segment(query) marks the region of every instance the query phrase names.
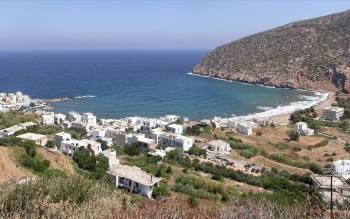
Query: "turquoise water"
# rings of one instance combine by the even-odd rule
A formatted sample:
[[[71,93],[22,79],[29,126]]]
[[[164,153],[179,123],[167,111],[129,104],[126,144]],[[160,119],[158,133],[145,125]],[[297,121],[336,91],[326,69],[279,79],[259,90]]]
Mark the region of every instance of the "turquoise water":
[[[41,98],[52,98],[56,97],[92,95],[94,97],[59,103],[55,104],[55,111],[60,112],[74,111],[83,112],[89,111],[95,113],[98,117],[111,118],[117,118],[136,115],[145,116],[159,116],[167,114],[175,114],[196,119],[217,116],[228,117],[232,115],[244,115],[266,111],[278,107],[281,112],[291,106],[300,107],[315,100],[313,93],[305,91],[269,88],[260,86],[235,83],[195,76],[188,74],[208,51],[89,51],[87,52],[24,52],[0,53],[0,92],[7,92],[20,90],[34,97]]]

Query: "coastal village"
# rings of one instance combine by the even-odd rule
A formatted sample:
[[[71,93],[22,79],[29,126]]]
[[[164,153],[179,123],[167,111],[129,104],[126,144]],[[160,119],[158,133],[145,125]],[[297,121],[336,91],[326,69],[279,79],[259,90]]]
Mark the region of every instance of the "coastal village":
[[[250,177],[261,177],[273,173],[306,176],[310,177],[309,185],[322,196],[323,201],[329,205],[334,203],[339,206],[346,202],[350,196],[349,180],[350,176],[349,136],[347,127],[343,127],[348,114],[346,106],[348,100],[340,98],[325,108],[316,110],[312,107],[298,111],[290,115],[289,124],[281,124],[272,118],[254,118],[247,120],[236,118],[222,118],[218,117],[196,121],[174,115],[167,115],[157,118],[150,118],[135,116],[118,119],[102,119],[89,112],[81,113],[75,112],[61,113],[53,112],[50,105],[42,105],[43,100],[34,100],[20,92],[6,94],[0,93],[0,112],[5,116],[10,113],[17,113],[21,115],[33,115],[34,119],[13,124],[0,130],[0,143],[6,146],[18,141],[31,142],[44,150],[43,154],[50,154],[56,156],[56,162],[61,155],[70,160],[74,160],[81,169],[78,159],[84,153],[92,157],[97,157],[107,164],[106,174],[110,177],[114,187],[152,199],[156,198],[159,193],[154,191],[165,187],[175,192],[193,195],[188,189],[182,189],[188,184],[181,184],[181,179],[188,177],[188,171],[193,172],[191,180],[206,178],[221,183],[227,187],[234,188],[241,192],[257,193],[269,190],[268,186],[264,186],[229,175],[235,173]],[[22,183],[35,178],[32,173],[28,177],[8,176],[0,179],[2,183],[11,181]],[[225,170],[223,174],[208,171],[214,165]],[[195,198],[212,200],[212,194],[208,192],[208,196],[202,195]],[[44,129],[54,130],[46,135]],[[219,195],[223,199],[228,195],[223,193]],[[181,176],[181,170],[185,175]]]

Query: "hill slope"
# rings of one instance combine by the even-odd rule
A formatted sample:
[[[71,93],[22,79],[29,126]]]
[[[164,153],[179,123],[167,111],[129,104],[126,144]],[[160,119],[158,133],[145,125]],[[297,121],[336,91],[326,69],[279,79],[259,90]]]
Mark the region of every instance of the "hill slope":
[[[193,70],[194,73],[204,75],[238,81],[261,84],[279,87],[286,87],[310,89],[318,89],[347,92],[350,91],[350,10],[344,12],[330,15],[314,19],[296,22],[237,40],[217,48],[206,56]]]

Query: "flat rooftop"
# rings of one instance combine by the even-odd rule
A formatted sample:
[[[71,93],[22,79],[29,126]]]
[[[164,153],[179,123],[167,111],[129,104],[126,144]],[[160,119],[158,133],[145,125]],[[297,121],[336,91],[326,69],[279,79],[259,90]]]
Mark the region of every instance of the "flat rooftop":
[[[325,187],[330,187],[331,185],[331,177],[329,176],[313,175],[312,178],[315,181],[320,185],[318,186]],[[332,183],[334,187],[344,187],[349,188],[349,185],[348,185],[336,176],[333,176]]]
[[[45,138],[47,137],[44,135],[33,133],[26,133],[21,135],[19,135],[15,137],[26,140],[35,141]]]
[[[155,177],[149,174],[142,170],[138,167],[134,166],[122,165],[117,165],[107,172],[109,173],[109,174],[126,178],[143,185],[149,186],[153,185],[161,180],[161,178]]]

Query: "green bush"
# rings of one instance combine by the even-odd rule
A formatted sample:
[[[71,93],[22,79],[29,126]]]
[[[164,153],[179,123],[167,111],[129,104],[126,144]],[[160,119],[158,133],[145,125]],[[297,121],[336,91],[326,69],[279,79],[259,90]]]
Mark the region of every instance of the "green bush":
[[[255,146],[248,144],[244,143],[239,139],[235,139],[231,137],[227,142],[229,143],[231,148],[237,150],[239,150],[240,155],[248,159],[257,155],[262,154],[265,152],[260,149],[255,147]]]
[[[189,196],[187,200],[188,204],[193,208],[197,208],[199,205],[199,201],[193,196]]]
[[[103,158],[99,156],[96,157],[90,154],[90,152],[86,149],[82,147],[81,147],[74,153],[73,158],[73,160],[77,163],[79,168],[86,170],[90,172],[92,177],[97,179],[101,179],[106,173],[109,167],[107,161]]]
[[[201,148],[196,145],[193,145],[188,151],[187,153],[191,155],[200,156],[206,155],[206,150]]]
[[[162,184],[158,187],[155,187],[152,194],[153,198],[157,199],[166,197],[170,196],[170,192],[169,192],[167,187],[166,184]]]
[[[300,136],[298,132],[294,131],[292,131],[288,132],[288,133],[290,140],[294,141],[298,141]]]
[[[138,145],[134,144],[129,146],[128,146],[124,148],[124,152],[128,155],[131,156],[135,156],[140,154],[140,149]]]
[[[103,150],[107,150],[109,148],[106,141],[102,140],[103,139],[98,139],[97,142],[99,142],[101,145],[101,149]]]
[[[23,112],[15,111],[10,111],[8,112],[0,112],[0,129],[7,128],[11,126],[15,125],[19,123],[29,122],[32,121],[32,122],[36,120],[37,118],[37,116],[33,114],[24,114]]]
[[[56,147],[54,142],[52,140],[48,140],[46,144],[45,143],[45,147],[50,148],[55,148]]]

